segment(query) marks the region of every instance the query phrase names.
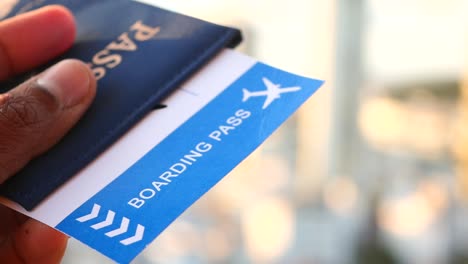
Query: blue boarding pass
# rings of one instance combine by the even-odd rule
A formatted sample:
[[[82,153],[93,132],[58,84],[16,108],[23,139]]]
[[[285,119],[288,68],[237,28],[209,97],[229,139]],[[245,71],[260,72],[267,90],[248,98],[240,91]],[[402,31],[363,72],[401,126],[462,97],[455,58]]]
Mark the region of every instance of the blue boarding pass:
[[[323,81],[301,77],[266,65],[240,53],[225,49],[165,100],[164,108],[153,111],[98,157],[31,211],[26,211],[14,203],[5,199],[0,201],[8,206],[55,228],[84,243],[119,263],[128,263],[134,258],[182,213],[233,169],[262,143],[322,85]]]

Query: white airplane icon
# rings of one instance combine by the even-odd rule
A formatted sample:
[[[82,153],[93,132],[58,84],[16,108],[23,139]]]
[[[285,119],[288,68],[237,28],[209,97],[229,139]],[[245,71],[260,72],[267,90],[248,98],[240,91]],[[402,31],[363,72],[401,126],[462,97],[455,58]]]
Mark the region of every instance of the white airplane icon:
[[[281,88],[279,84],[275,84],[268,79],[264,77],[262,79],[267,89],[266,91],[257,91],[253,92],[246,90],[248,89],[243,89],[243,102],[247,101],[249,98],[253,97],[266,96],[266,99],[263,106],[263,109],[266,109],[274,100],[279,99],[281,94],[283,93],[287,93],[299,91],[302,88],[298,86],[293,87]]]

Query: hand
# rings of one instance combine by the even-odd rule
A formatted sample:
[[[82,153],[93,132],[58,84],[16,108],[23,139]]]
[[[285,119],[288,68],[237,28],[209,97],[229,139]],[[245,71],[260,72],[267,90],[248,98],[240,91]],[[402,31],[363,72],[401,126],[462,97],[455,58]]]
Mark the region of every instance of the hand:
[[[13,175],[23,167],[32,159],[54,145],[77,121],[89,106],[95,95],[96,82],[89,68],[81,62],[74,60],[64,60],[5,94],[0,94],[0,184]],[[62,53],[72,45],[75,35],[75,26],[73,16],[64,7],[50,6],[0,22],[0,81],[4,80],[41,64]],[[45,225],[0,205],[0,263],[59,263],[65,251],[67,240],[65,235]]]

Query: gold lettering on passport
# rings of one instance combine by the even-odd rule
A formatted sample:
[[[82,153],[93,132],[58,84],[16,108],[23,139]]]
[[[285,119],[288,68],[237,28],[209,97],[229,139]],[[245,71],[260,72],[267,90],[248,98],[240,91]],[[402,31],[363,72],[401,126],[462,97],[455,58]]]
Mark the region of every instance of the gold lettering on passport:
[[[123,55],[116,52],[133,52],[138,50],[137,42],[148,41],[157,35],[160,31],[160,27],[151,27],[145,24],[140,20],[135,23],[130,27],[129,31],[122,34],[114,41],[109,44],[102,50],[96,53],[92,58],[92,62],[88,64],[91,68],[97,80],[101,79],[106,76],[107,71],[116,67],[121,64],[123,60]]]

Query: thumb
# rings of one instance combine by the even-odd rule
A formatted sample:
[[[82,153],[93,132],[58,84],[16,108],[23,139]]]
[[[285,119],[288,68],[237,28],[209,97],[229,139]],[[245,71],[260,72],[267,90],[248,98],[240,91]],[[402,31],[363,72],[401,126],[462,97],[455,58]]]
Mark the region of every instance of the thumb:
[[[58,142],[69,129],[74,125],[89,106],[95,95],[96,82],[89,68],[81,62],[76,60],[65,60],[53,66],[40,75],[33,78],[5,94],[0,94],[0,184],[27,164],[29,160],[42,153]]]

